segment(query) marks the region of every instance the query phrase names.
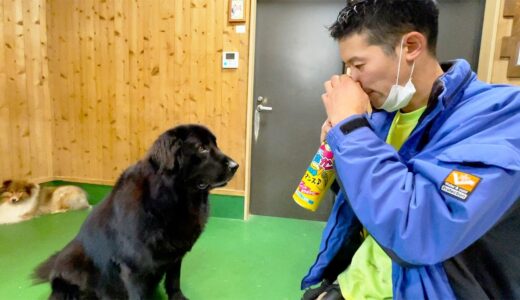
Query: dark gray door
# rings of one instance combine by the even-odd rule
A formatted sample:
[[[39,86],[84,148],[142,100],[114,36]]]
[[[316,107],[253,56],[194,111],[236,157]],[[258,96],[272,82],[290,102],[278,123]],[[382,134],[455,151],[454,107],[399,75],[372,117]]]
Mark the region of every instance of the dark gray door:
[[[344,5],[344,1],[279,1],[257,0],[257,17],[255,63],[254,102],[259,97],[268,98],[263,106],[272,107],[272,111],[259,112],[260,118],[257,140],[253,139],[252,157],[251,200],[251,214],[320,220],[326,219],[331,208],[332,199],[330,194],[324,199],[317,212],[311,213],[297,205],[292,199],[292,195],[319,145],[319,137],[321,125],[326,116],[321,100],[323,89],[323,82],[333,74],[341,73],[342,67],[337,45],[329,35],[327,28],[335,19],[339,11]]]
[[[326,27],[332,24],[341,8],[345,6],[345,1],[295,0],[257,0],[257,15],[254,94],[255,108],[259,103],[266,107],[272,107],[272,111],[261,111],[259,123],[253,125],[258,131],[258,139],[253,141],[252,155],[251,200],[250,210],[253,214],[319,220],[327,219],[333,202],[330,192],[316,213],[308,212],[293,202],[292,195],[312,157],[319,146],[319,135],[321,125],[326,116],[321,101],[323,89],[322,83],[332,75],[340,73],[342,66],[336,42],[330,38]],[[441,61],[456,58],[466,58],[475,70],[477,69],[485,0],[439,0],[440,15],[439,26],[438,56]],[[256,102],[259,97],[268,100],[265,102]]]
[[[485,0],[438,0],[440,13],[439,20],[439,34],[437,52],[438,60],[443,61],[459,58],[465,58],[471,65],[473,70],[477,72],[483,21],[484,17]]]

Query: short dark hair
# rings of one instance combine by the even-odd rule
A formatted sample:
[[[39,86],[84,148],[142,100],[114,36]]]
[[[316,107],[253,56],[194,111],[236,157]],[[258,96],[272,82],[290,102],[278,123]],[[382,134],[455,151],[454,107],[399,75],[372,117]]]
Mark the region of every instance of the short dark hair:
[[[390,54],[394,54],[394,48],[400,41],[402,35],[412,31],[417,31],[424,34],[427,38],[428,44],[428,48],[432,55],[436,55],[436,47],[438,31],[438,19],[439,11],[435,0],[347,0],[347,5],[340,12],[335,22],[329,28],[332,37],[336,40],[340,40],[354,33],[366,33],[368,36],[368,42],[372,45],[381,45],[386,53]]]

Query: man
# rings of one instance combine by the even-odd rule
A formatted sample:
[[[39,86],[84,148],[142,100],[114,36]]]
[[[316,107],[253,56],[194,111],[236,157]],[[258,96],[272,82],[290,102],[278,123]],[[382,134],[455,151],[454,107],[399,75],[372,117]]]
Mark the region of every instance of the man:
[[[360,0],[348,2],[330,29],[332,37],[338,41],[342,59],[350,70],[350,75],[334,76],[325,83],[325,92],[322,97],[328,118],[322,129],[322,139],[326,138],[334,153],[336,174],[341,188],[324,232],[317,260],[302,282],[302,289],[323,281],[322,286],[305,294],[303,299],[313,299],[323,290],[322,299],[455,299],[520,299],[520,221],[520,89],[511,86],[486,84],[478,80],[464,59],[440,65],[435,55],[438,26],[438,10],[434,0]],[[369,105],[376,110],[369,114]],[[331,284],[336,279],[340,287]]]

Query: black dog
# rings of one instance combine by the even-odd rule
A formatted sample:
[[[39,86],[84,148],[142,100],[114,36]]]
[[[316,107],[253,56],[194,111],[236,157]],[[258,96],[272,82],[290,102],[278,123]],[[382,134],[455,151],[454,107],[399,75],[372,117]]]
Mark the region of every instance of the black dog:
[[[51,299],[149,299],[165,274],[165,286],[169,299],[186,299],[180,289],[180,274],[182,258],[192,247],[202,232],[208,216],[208,193],[210,189],[223,186],[230,180],[239,166],[217,148],[215,136],[206,128],[196,125],[184,125],[168,130],[157,139],[146,157],[123,172],[110,195],[94,209],[82,226],[78,235],[63,249],[41,264],[35,271],[34,276],[37,282],[50,282],[52,287]]]

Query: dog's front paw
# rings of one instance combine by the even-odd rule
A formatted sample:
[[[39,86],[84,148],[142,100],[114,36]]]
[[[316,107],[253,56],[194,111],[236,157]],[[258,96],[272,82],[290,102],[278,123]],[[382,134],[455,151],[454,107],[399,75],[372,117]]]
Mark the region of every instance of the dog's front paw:
[[[183,295],[182,291],[178,290],[180,291],[175,292],[171,295],[169,296],[169,300],[188,300],[188,298],[187,298]]]
[[[31,213],[26,213],[22,215],[21,214],[20,219],[24,221],[27,220],[31,219],[33,216],[33,214]]]

